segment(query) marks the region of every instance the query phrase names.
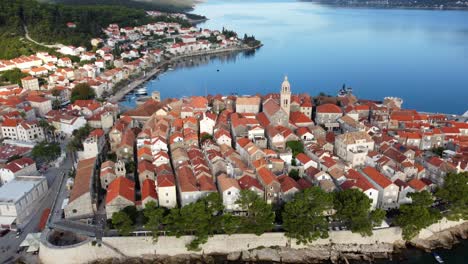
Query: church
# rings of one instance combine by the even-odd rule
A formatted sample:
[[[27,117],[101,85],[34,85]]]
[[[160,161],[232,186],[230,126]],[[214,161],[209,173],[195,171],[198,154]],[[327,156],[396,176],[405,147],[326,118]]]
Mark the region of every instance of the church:
[[[263,111],[269,120],[271,125],[275,126],[279,125],[283,126],[288,127],[289,123],[290,110],[291,106],[291,91],[290,84],[286,75],[283,82],[282,82],[280,94],[278,99],[277,94],[271,94],[267,96],[263,101]]]

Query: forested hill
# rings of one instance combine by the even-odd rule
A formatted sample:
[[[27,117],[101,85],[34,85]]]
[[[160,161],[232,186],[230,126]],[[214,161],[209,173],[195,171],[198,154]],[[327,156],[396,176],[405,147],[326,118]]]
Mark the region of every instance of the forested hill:
[[[155,9],[166,12],[182,12],[192,8],[195,0],[52,0],[53,2],[58,3],[68,4],[75,5],[114,5],[132,8],[135,8],[149,10],[153,10]]]
[[[152,22],[157,20],[146,15],[143,9],[132,8],[115,5],[106,6],[104,5],[79,5],[59,4],[39,2],[34,0],[0,0],[0,48],[0,59],[7,59],[32,53],[31,44],[21,40],[24,35],[23,25],[27,26],[30,36],[35,40],[44,43],[59,43],[78,46],[80,45],[89,47],[90,38],[102,36],[102,29],[111,23],[117,23],[122,26],[134,26]],[[76,28],[67,28],[67,22],[72,22],[76,24]],[[177,22],[187,22],[185,21],[174,21]],[[177,20],[166,18],[171,20]]]

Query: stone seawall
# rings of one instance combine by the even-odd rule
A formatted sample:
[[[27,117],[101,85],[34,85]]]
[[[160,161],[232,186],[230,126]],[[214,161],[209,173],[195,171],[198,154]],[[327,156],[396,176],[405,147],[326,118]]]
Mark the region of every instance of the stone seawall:
[[[47,264],[62,263],[66,259],[66,263],[87,263],[98,259],[139,257],[158,258],[175,258],[185,256],[190,259],[194,256],[219,255],[226,255],[228,259],[249,261],[260,260],[290,262],[311,262],[329,259],[334,260],[344,257],[349,258],[363,258],[363,256],[378,257],[387,257],[393,252],[395,244],[404,244],[402,240],[401,229],[397,227],[375,230],[372,236],[366,237],[346,231],[331,231],[329,239],[319,239],[308,245],[297,245],[294,240],[290,240],[281,233],[268,233],[258,236],[250,234],[222,235],[217,235],[210,238],[207,243],[202,245],[202,251],[198,252],[188,251],[185,245],[192,240],[192,236],[174,237],[159,237],[158,241],[154,242],[151,237],[104,237],[101,244],[95,244],[90,241],[75,246],[61,247],[56,247],[45,241],[41,243],[39,255],[41,261]],[[462,221],[457,222],[444,220],[441,224],[436,224],[423,231],[417,239],[421,240],[428,239],[444,230],[460,226],[468,226]]]

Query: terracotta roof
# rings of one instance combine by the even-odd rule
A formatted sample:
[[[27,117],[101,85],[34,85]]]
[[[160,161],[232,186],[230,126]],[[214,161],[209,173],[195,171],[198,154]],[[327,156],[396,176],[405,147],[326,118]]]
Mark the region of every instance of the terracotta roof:
[[[392,184],[392,182],[373,167],[367,167],[362,170],[362,171],[377,184],[383,188],[385,188]]]
[[[151,179],[145,179],[143,182],[141,189],[141,196],[142,200],[144,200],[149,197],[156,199],[158,199],[155,186],[155,181]]]
[[[114,200],[116,198],[120,196],[134,203],[135,203],[135,183],[129,179],[125,177],[121,176],[111,182],[109,186],[108,186],[106,198],[106,204],[108,204]]]
[[[291,112],[290,115],[290,122],[294,123],[292,124],[305,123],[313,123],[311,119],[301,112],[297,111],[298,112]]]
[[[324,105],[319,105],[317,108],[317,113],[342,113],[341,109],[336,105],[332,104],[322,104]]]
[[[300,163],[304,165],[305,164],[309,162],[310,160],[311,162],[311,158],[306,155],[303,153],[299,153],[296,157],[297,161],[298,159]]]
[[[236,104],[239,105],[260,105],[260,97],[254,96],[250,97],[237,97],[236,100]]]
[[[71,202],[78,198],[84,194],[90,192],[91,184],[91,180],[93,176],[96,160],[96,157],[88,159],[82,160],[79,161],[77,166],[74,184],[70,195],[69,202]]]
[[[171,187],[175,186],[175,180],[173,175],[171,174],[167,174],[165,175],[158,175],[157,180],[156,178],[157,186],[160,187]]]
[[[278,179],[280,182],[282,191],[285,192],[289,191],[295,188],[296,189],[299,191],[301,189],[297,182],[292,178],[286,175],[281,175],[283,176],[278,177]]]
[[[265,168],[262,168],[258,170],[258,174],[259,176],[262,180],[265,185],[269,185],[273,182],[278,182],[275,175],[269,170]]]
[[[308,181],[304,178],[302,178],[298,180],[297,183],[302,191],[303,190],[304,190],[313,186],[311,182]]]
[[[276,112],[281,110],[281,108],[279,104],[274,100],[272,99],[270,99],[265,102],[264,101],[263,108],[263,112],[268,115],[266,116],[271,116],[275,114]]]
[[[263,187],[262,186],[258,180],[250,176],[246,175],[245,175],[240,178],[239,178],[238,182],[241,189],[250,189],[253,187],[263,191]]]
[[[35,161],[31,159],[26,157],[22,157],[22,158],[17,159],[10,162],[3,168],[6,169],[7,169],[14,173],[15,173],[19,171],[25,167],[35,164]]]
[[[138,163],[138,173],[142,173],[146,171],[149,171],[153,173],[155,172],[155,166],[150,162],[146,160],[140,160]]]

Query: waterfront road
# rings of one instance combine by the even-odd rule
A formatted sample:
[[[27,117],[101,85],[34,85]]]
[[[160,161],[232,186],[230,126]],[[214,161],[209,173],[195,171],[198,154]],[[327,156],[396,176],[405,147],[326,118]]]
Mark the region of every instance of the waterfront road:
[[[49,188],[48,192],[44,198],[40,202],[35,212],[30,217],[26,224],[21,228],[22,232],[20,236],[16,239],[16,232],[11,232],[0,239],[0,263],[11,263],[21,256],[16,252],[19,250],[19,246],[29,233],[38,232],[38,226],[43,211],[47,208],[51,208],[54,204],[56,204],[55,208],[60,208],[65,194],[63,194],[64,185],[66,185],[66,179],[73,163],[69,155],[66,155],[66,157],[59,168],[51,167],[43,174],[48,180]],[[58,217],[54,210],[51,215],[53,218]],[[66,142],[63,142],[62,147],[66,146]]]

